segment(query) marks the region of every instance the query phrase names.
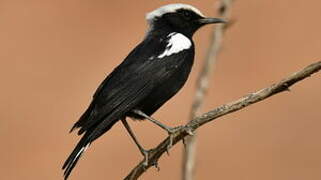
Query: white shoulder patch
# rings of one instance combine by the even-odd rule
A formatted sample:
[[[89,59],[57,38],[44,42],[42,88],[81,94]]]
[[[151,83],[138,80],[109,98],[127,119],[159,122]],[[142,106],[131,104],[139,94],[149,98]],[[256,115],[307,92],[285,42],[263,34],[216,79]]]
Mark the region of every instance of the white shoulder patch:
[[[166,37],[169,37],[168,43],[164,52],[159,55],[158,58],[162,58],[166,56],[171,56],[169,55],[175,54],[186,49],[189,49],[192,45],[192,44],[191,40],[184,35],[180,33],[174,32],[172,33],[171,33]]]
[[[192,11],[204,17],[204,15],[196,8],[190,5],[186,4],[176,3],[178,4],[171,4],[163,6],[147,14],[146,13],[146,17],[147,21],[151,22],[154,18],[159,17],[167,13],[175,12],[179,9],[187,9]]]

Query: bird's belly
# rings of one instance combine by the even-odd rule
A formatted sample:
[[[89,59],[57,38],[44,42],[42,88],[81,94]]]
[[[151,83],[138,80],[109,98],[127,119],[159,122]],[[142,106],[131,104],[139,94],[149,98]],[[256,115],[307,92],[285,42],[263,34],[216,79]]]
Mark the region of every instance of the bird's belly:
[[[157,86],[153,90],[136,108],[142,111],[146,114],[150,116],[179,91],[184,85],[189,75],[192,66],[192,62],[186,62],[182,67],[178,68],[177,68],[176,72],[161,83]],[[135,115],[130,115],[133,117],[137,119],[141,119],[143,118]]]

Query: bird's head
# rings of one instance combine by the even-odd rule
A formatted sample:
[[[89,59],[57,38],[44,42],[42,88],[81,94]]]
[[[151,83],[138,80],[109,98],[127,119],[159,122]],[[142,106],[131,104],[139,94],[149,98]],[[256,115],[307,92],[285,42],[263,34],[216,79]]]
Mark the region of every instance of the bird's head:
[[[209,18],[204,16],[199,10],[194,7],[190,5],[184,4],[170,4],[161,7],[147,14],[146,17],[150,27],[150,32],[155,33],[161,33],[165,31],[176,32],[182,33],[186,36],[191,38],[196,31],[201,27],[208,24],[221,23],[226,22],[222,19],[216,18]]]

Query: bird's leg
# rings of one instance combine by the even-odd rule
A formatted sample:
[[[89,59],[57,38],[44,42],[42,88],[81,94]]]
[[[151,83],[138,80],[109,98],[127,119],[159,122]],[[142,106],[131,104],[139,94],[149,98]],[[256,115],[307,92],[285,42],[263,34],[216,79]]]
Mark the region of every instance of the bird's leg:
[[[140,110],[133,110],[133,112],[141,116],[142,116],[152,122],[160,127],[165,130],[169,132],[172,131],[173,128],[170,127],[162,123],[151,117],[147,115],[143,112]]]
[[[176,127],[174,128],[167,126],[153,118],[147,115],[143,112],[140,110],[133,110],[133,112],[141,116],[143,116],[143,117],[157,125],[168,132],[170,140],[169,144],[168,145],[167,149],[171,148],[172,144],[173,144],[173,140],[174,136],[173,136],[179,129],[180,131],[180,127]]]
[[[126,122],[126,118],[122,118],[121,120],[124,126],[134,141],[137,146],[144,157],[145,160],[144,165],[147,166],[148,164],[148,158],[149,152],[142,147],[139,143],[136,137],[130,127],[127,121]]]

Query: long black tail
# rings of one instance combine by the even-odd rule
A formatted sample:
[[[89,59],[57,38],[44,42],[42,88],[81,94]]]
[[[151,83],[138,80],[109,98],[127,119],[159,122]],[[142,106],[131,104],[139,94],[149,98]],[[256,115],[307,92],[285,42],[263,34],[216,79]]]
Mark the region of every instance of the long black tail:
[[[94,126],[87,130],[72,152],[67,159],[63,165],[62,169],[64,170],[64,179],[66,180],[75,166],[81,156],[89,146],[90,144],[107,131],[110,130],[113,125],[117,122],[119,118],[116,117],[104,124],[99,124]]]
[[[63,165],[62,169],[64,170],[64,179],[66,180],[69,176],[71,172],[82,155],[92,142],[95,140],[111,128],[123,115],[124,111],[112,113],[105,115],[106,116],[91,117],[94,106],[95,105],[91,104],[84,114],[81,117],[72,128],[71,131],[72,131],[77,128],[82,128],[78,131],[78,135],[85,133],[84,134],[83,136],[80,140],[76,146]],[[93,122],[95,123],[90,123]]]
[[[69,176],[71,172],[75,166],[81,156],[89,146],[91,142],[88,132],[84,134],[84,135],[78,143],[71,154],[69,156],[63,165],[62,169],[64,170],[64,179],[66,180]]]

